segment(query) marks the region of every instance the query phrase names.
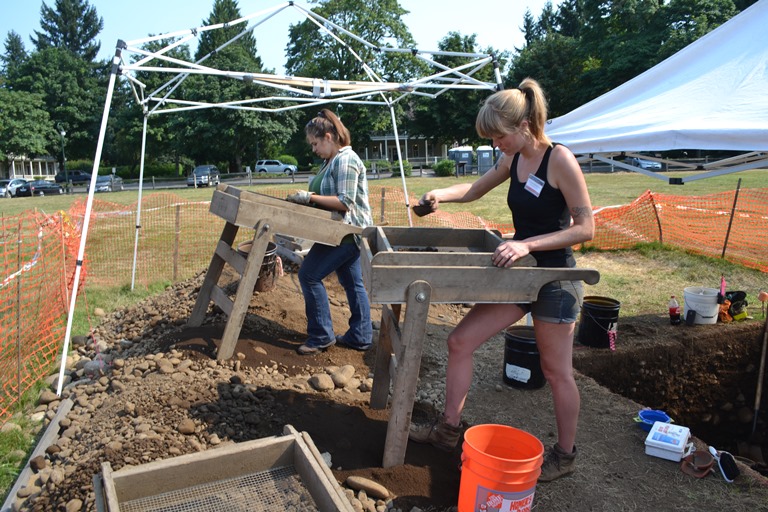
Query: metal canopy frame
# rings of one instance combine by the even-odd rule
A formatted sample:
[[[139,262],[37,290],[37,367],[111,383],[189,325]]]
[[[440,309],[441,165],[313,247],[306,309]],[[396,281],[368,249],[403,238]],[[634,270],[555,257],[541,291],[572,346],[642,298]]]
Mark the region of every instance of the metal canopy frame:
[[[702,164],[692,164],[680,161],[653,157],[643,154],[631,152],[609,153],[597,153],[586,155],[579,155],[576,160],[580,163],[585,163],[594,160],[627,170],[640,173],[652,178],[664,181],[671,185],[682,185],[686,183],[717,176],[739,172],[752,169],[762,168],[768,166],[768,152],[755,151]],[[653,171],[629,164],[622,160],[614,160],[615,156],[626,157],[634,157],[682,168],[683,170],[704,171],[690,176],[678,177],[671,177],[661,172]]]
[[[97,177],[116,78],[120,76],[127,80],[135,98],[144,113],[133,270],[131,290],[134,286],[139,235],[141,224],[141,205],[146,147],[147,123],[149,116],[209,108],[224,108],[259,112],[288,110],[333,103],[380,105],[390,110],[409,222],[412,226],[394,104],[411,95],[433,98],[452,90],[484,90],[494,92],[503,88],[498,61],[491,54],[418,50],[414,48],[394,48],[374,45],[292,0],[225,23],[197,27],[129,41],[118,40],[110,74],[89,188],[82,234],[76,264],[73,289],[78,290]],[[247,70],[235,71],[220,70],[204,64],[207,59],[257,28],[285,9],[295,9],[316,25],[318,29],[341,44],[362,64],[368,80],[349,81],[259,73]],[[193,101],[175,96],[180,84],[191,74],[219,76],[270,87],[276,91],[274,96],[266,98],[251,98],[219,103]],[[347,44],[341,38],[342,34],[378,52],[409,54],[434,67],[434,73],[406,82],[387,82]],[[204,32],[241,25],[246,26],[245,30],[195,62],[188,62],[165,55],[171,50],[195,39]],[[65,365],[70,339],[77,293],[73,293],[71,297],[56,394],[62,395]],[[166,83],[151,93],[146,93],[146,85],[134,76],[138,72],[168,73],[172,75]],[[469,59],[465,64],[451,68],[434,61],[435,56],[455,56]],[[144,50],[140,45],[164,39],[176,39],[155,53]],[[473,76],[490,64],[494,69],[494,83],[479,80]],[[287,104],[275,110],[261,106],[266,100],[282,100]],[[137,56],[138,60],[129,63],[130,56]],[[157,66],[160,61],[174,67]]]

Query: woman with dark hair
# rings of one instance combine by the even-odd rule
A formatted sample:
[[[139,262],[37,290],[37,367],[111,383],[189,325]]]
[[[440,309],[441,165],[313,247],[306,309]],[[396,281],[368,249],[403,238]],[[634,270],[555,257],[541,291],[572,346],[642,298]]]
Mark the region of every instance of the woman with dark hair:
[[[565,147],[551,142],[544,132],[547,115],[546,99],[538,83],[528,77],[517,88],[497,92],[489,97],[480,109],[476,121],[477,132],[482,137],[490,138],[504,155],[493,168],[473,183],[460,184],[426,192],[419,202],[434,210],[443,202],[469,202],[479,199],[496,187],[510,180],[507,201],[512,213],[515,232],[513,238],[500,244],[491,258],[496,267],[510,267],[513,262],[529,254],[535,258],[539,267],[575,267],[571,246],[590,240],[594,234],[594,220],[586,183],[576,157]],[[583,297],[581,281],[555,281],[540,288],[536,301],[529,304],[476,304],[447,337],[448,359],[446,375],[446,397],[444,413],[431,424],[412,429],[409,439],[451,451],[457,444],[462,431],[461,415],[473,376],[473,352],[486,341],[530,312],[532,317],[542,370],[552,390],[558,438],[556,443],[546,453],[539,481],[550,481],[573,471],[576,454],[575,441],[580,404],[579,392],[573,375],[572,354],[574,328]]]
[[[372,330],[369,300],[363,283],[360,262],[360,236],[347,235],[337,247],[318,243],[313,245],[304,259],[298,275],[305,301],[305,308],[308,324],[307,330],[308,338],[297,350],[299,354],[308,355],[320,352],[335,344],[361,351],[369,350],[372,343]],[[308,191],[300,190],[286,199],[299,204],[314,206],[339,213],[343,218],[344,223],[364,227],[372,225],[372,217],[368,197],[366,169],[360,158],[350,147],[351,139],[350,132],[332,111],[324,108],[317,116],[308,122],[305,128],[306,137],[313,150],[324,162],[318,174],[310,181]],[[337,274],[340,283],[345,290],[350,310],[349,328],[344,335],[335,335],[327,292],[322,280],[333,272]]]

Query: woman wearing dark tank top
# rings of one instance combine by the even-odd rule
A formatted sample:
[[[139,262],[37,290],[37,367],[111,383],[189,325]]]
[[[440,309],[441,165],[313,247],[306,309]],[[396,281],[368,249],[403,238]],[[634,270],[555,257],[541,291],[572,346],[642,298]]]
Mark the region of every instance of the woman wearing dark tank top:
[[[574,155],[564,146],[552,143],[543,131],[547,117],[546,100],[538,82],[526,78],[518,88],[500,91],[489,97],[481,108],[475,123],[480,137],[490,138],[504,155],[494,167],[476,181],[427,192],[419,202],[436,210],[441,202],[470,202],[480,198],[509,179],[508,204],[512,213],[515,232],[511,240],[506,240],[497,247],[492,257],[493,265],[509,268],[513,262],[529,254],[535,258],[539,267],[574,267],[575,263],[571,246],[593,239],[594,227],[591,203],[583,175]],[[446,376],[446,400],[444,412],[432,424],[411,428],[410,439],[448,450],[455,449],[462,431],[461,413],[472,381],[474,351],[486,341],[530,312],[532,317],[542,370],[552,390],[558,437],[557,442],[546,450],[539,482],[548,482],[574,471],[576,452],[576,436],[580,399],[573,374],[572,359],[574,329],[583,296],[581,282],[559,281],[544,285],[532,304],[476,304],[447,337],[448,361]]]

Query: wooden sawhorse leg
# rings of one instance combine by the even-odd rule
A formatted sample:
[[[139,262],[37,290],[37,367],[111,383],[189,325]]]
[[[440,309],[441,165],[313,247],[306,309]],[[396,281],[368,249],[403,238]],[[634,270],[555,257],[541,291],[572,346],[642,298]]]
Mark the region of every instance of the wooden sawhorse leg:
[[[394,379],[390,417],[388,423],[383,460],[383,468],[404,464],[413,408],[416,392],[431,295],[431,287],[428,282],[419,280],[411,283],[406,290],[406,310],[401,337],[398,328],[400,305],[395,305],[391,311],[386,305],[382,307],[382,320],[379,344],[377,348],[371,403],[372,408],[385,408],[390,379]]]
[[[193,327],[201,325],[211,299],[229,316],[217,355],[217,360],[225,360],[231,358],[234,352],[258,277],[271,235],[271,227],[264,221],[259,221],[255,227],[255,232],[249,256],[245,259],[232,248],[232,244],[238,231],[238,226],[227,222],[224,228],[189,320],[188,325]],[[225,263],[229,263],[241,276],[234,302],[227,295],[218,284]]]

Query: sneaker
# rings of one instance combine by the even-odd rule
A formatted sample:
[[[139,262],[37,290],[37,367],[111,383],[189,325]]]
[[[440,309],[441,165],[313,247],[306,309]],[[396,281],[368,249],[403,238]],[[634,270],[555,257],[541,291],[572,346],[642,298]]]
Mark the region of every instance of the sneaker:
[[[353,345],[345,341],[344,336],[336,336],[336,344],[341,347],[348,348],[353,350],[362,351],[366,351],[370,349],[372,344],[370,344],[363,346],[357,345]]]
[[[427,443],[431,444],[435,447],[444,451],[453,451],[457,445],[463,430],[464,422],[457,426],[453,426],[447,423],[443,414],[442,414],[430,424],[418,426],[412,426],[409,435],[409,439],[418,443]]]
[[[301,355],[312,355],[324,351],[335,344],[337,340],[333,339],[328,342],[328,343],[320,345],[311,345],[307,343],[303,344],[297,348],[297,353]]]
[[[556,442],[551,449],[547,450],[544,456],[544,460],[541,469],[541,474],[538,479],[538,482],[550,482],[562,476],[572,473],[574,469],[577,452],[575,444],[572,453],[569,454],[564,452]]]

